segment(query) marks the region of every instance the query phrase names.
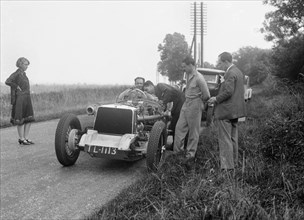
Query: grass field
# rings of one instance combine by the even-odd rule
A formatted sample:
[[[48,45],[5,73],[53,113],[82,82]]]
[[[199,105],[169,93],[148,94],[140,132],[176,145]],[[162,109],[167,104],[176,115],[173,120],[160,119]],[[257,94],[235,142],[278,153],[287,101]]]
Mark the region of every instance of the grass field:
[[[262,89],[259,93],[254,95],[249,104],[247,120],[239,125],[239,164],[234,173],[220,172],[216,131],[214,126],[204,130],[200,136],[199,147],[195,162],[187,166],[182,163],[183,155],[168,156],[156,174],[147,173],[140,181],[121,192],[118,196],[97,212],[86,218],[91,220],[100,219],[238,219],[269,219],[284,220],[293,219],[297,220],[304,219],[304,100],[304,88],[303,83],[295,84],[277,82],[266,88]]]
[[[31,87],[31,97],[36,121],[42,121],[56,118],[60,118],[61,115],[66,112],[72,112],[78,114],[85,114],[87,105],[98,103],[108,103],[116,101],[116,96],[131,86],[115,86],[81,85],[35,85]],[[5,127],[10,126],[11,109],[9,89],[7,91],[8,86],[4,87],[1,86],[0,107],[0,127]]]

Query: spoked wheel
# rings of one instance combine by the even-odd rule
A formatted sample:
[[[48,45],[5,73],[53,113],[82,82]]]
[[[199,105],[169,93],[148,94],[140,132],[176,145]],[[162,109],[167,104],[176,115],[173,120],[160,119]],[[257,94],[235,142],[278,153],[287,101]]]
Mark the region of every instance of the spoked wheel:
[[[148,170],[153,172],[157,171],[159,164],[162,159],[163,155],[164,154],[167,140],[167,133],[166,124],[162,121],[157,121],[153,126],[150,135],[148,143],[146,158],[146,163]]]
[[[81,128],[81,127],[79,119],[73,114],[65,114],[60,120],[57,126],[55,137],[55,149],[57,158],[60,163],[65,166],[70,166],[74,164],[78,158],[80,151],[76,148],[77,136],[77,131],[82,129]]]

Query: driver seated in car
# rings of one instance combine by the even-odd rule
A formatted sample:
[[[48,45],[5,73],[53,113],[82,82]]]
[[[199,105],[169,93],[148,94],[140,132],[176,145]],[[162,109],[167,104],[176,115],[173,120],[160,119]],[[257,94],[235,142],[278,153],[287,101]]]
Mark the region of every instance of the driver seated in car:
[[[155,96],[146,92],[143,90],[143,86],[145,82],[145,78],[141,77],[137,77],[134,79],[135,85],[130,88],[124,91],[118,96],[117,100],[127,100],[131,98],[131,99],[133,98],[129,97],[129,93],[133,90],[138,89],[142,91],[146,96],[148,100],[158,101],[158,98]],[[141,95],[138,91],[138,98],[143,98],[145,97],[141,97],[142,93]]]

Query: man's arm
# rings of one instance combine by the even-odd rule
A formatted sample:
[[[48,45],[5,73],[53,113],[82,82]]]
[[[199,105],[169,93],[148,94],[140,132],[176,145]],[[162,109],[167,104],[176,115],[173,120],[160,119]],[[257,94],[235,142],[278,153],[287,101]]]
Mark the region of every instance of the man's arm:
[[[221,86],[224,86],[222,91],[221,92],[221,93],[216,96],[216,102],[219,103],[220,103],[228,99],[232,96],[234,92],[236,76],[234,72],[230,71],[231,72],[227,72],[227,78],[225,80],[223,85]]]
[[[165,106],[170,102],[174,101],[172,99],[172,92],[174,91],[172,91],[170,86],[166,84],[162,83],[159,83],[157,86],[159,98],[159,100],[161,100]]]
[[[159,101],[158,100],[157,96],[154,95],[147,92],[144,92],[147,97],[147,99],[155,101]]]
[[[121,93],[118,97],[117,100],[119,101],[120,100],[124,100],[124,97],[133,89],[127,89]]]
[[[201,91],[201,97],[204,102],[207,101],[210,97],[210,93],[208,88],[207,83],[204,78],[203,75],[202,76],[199,72],[198,74],[200,74],[198,78],[197,83]]]

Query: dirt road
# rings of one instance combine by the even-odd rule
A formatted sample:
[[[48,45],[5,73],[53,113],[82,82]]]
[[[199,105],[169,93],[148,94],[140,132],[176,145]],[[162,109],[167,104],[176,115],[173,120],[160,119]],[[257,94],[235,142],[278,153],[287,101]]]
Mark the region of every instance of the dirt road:
[[[1,219],[80,219],[89,215],[111,199],[122,189],[136,181],[146,171],[145,160],[132,163],[122,161],[106,160],[98,158],[92,158],[87,154],[82,151],[75,165],[71,167],[63,167],[57,160],[54,148],[54,142],[55,132],[58,120],[46,121],[48,122],[34,123],[31,128],[30,136],[33,141],[35,141],[35,145],[22,146],[17,143],[17,131],[15,127],[0,129],[1,157]],[[82,124],[88,122],[88,115],[80,118]]]

